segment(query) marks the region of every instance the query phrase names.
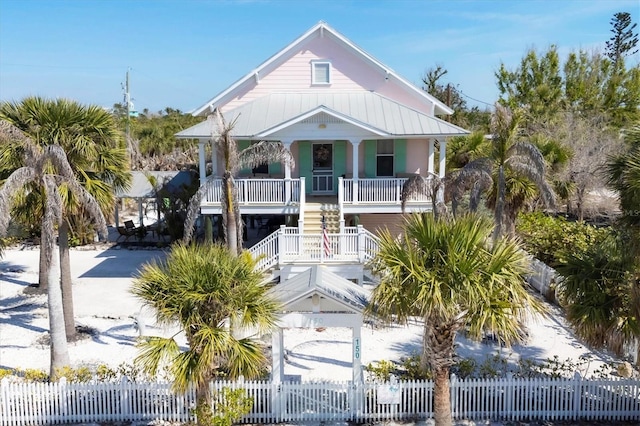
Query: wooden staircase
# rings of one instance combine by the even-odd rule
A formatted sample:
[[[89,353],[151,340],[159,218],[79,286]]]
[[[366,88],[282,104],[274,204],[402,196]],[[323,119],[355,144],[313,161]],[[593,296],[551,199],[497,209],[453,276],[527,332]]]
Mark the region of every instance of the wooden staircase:
[[[340,219],[339,206],[336,204],[316,202],[305,203],[304,218],[304,234],[322,234],[322,217],[324,216],[328,233],[336,233],[340,232]]]

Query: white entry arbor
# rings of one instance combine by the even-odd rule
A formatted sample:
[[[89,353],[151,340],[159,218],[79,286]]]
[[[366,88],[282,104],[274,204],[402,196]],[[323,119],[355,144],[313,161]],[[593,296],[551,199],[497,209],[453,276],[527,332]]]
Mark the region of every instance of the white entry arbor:
[[[284,381],[284,371],[283,328],[347,327],[352,329],[352,380],[355,385],[363,382],[363,377],[361,361],[361,328],[363,324],[364,310],[370,299],[370,291],[330,271],[325,265],[313,265],[289,279],[275,286],[271,291],[273,295],[282,304],[282,311],[278,324],[279,328],[273,333],[272,344],[273,363],[272,368],[272,381],[278,383]]]

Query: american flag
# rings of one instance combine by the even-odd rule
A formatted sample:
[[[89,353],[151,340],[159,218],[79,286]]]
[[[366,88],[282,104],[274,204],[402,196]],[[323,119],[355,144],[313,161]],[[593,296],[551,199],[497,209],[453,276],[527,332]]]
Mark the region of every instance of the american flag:
[[[322,243],[325,257],[326,256],[330,256],[331,254],[331,244],[327,230],[326,224],[326,220],[324,216],[322,216]]]

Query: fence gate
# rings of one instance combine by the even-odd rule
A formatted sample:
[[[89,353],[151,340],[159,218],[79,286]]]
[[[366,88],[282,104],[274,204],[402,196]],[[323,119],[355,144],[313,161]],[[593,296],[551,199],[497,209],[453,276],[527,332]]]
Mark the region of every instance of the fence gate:
[[[289,383],[282,387],[280,419],[283,421],[303,421],[316,420],[320,421],[331,420],[348,420],[352,417],[350,400],[351,400],[349,383]]]

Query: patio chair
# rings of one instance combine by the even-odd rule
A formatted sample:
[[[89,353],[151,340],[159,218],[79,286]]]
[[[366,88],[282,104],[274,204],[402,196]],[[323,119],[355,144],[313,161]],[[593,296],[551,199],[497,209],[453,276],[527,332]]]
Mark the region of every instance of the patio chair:
[[[132,236],[140,236],[142,229],[143,235],[146,234],[146,230],[144,230],[144,226],[136,227],[132,220],[128,220],[124,222],[124,226],[117,227],[118,233],[120,234],[116,241],[119,242],[121,238],[125,237],[124,238],[123,242],[125,242]]]

